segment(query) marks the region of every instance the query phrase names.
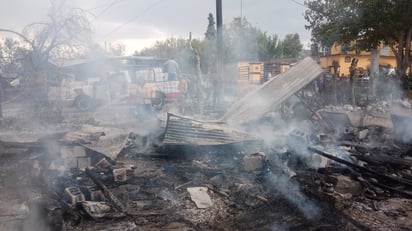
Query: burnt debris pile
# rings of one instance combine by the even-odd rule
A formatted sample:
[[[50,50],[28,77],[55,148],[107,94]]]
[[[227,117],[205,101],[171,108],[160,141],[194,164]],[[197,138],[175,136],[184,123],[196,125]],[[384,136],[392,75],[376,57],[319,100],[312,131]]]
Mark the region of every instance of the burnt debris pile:
[[[4,131],[0,135],[0,230],[238,230],[410,230],[412,223],[412,128],[412,108],[409,99],[375,102],[361,108],[350,105],[322,106],[314,93],[316,78],[321,72],[316,63],[307,59],[280,76],[272,79],[232,105],[221,118],[202,115],[190,117],[171,112],[174,105],[166,102],[162,110],[151,111],[149,119],[128,117],[121,111],[112,112],[109,106],[101,110],[102,115],[88,119],[68,112],[60,125],[36,125],[42,130],[17,129],[18,120],[12,120],[13,126],[7,126],[7,120],[0,121]],[[122,106],[116,105],[117,110],[122,110]]]

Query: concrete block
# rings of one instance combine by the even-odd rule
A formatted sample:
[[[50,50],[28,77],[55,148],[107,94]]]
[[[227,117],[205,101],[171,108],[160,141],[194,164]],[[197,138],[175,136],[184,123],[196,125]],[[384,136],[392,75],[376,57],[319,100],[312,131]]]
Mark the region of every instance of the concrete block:
[[[92,201],[103,201],[104,199],[105,198],[103,193],[98,186],[87,186],[85,192],[87,200],[88,199]]]
[[[263,168],[264,162],[264,155],[260,153],[254,153],[256,154],[246,155],[243,159],[243,164],[246,171],[253,171],[260,170]]]
[[[75,187],[67,187],[65,190],[65,196],[67,200],[67,202],[71,204],[75,204],[82,201],[85,201],[85,197],[84,195],[79,188]]]
[[[328,166],[329,164],[329,159],[325,157],[315,153],[313,154],[312,155],[312,159],[311,166],[315,168],[316,169],[320,168],[324,168]]]
[[[187,190],[189,193],[191,197],[191,200],[194,201],[197,207],[202,209],[203,208],[207,208],[213,206],[213,203],[210,197],[207,192],[208,190],[208,188],[204,187],[189,187],[191,188],[187,188]]]
[[[113,172],[114,180],[118,182],[125,182],[127,179],[127,169],[125,168],[119,168],[117,169],[113,169]]]
[[[362,140],[366,138],[369,132],[369,131],[368,129],[364,129],[364,130],[359,131],[357,135],[358,137],[358,139]]]

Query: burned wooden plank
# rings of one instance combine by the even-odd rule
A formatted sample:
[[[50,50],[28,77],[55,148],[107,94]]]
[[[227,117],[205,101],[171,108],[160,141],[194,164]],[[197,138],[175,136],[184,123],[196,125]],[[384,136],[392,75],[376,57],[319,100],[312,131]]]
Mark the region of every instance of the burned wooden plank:
[[[408,180],[398,177],[381,174],[375,171],[370,169],[350,162],[337,157],[327,153],[323,151],[313,147],[308,147],[308,150],[315,152],[325,157],[346,165],[352,168],[361,172],[369,173],[380,179],[385,180],[390,182],[394,182],[405,186],[412,187],[412,183]],[[395,188],[388,186],[386,186],[384,188],[392,191],[397,193],[402,192],[399,190],[395,190]],[[409,194],[405,192],[406,193],[401,193],[404,195],[408,195],[409,197]],[[384,186],[383,184],[380,183],[378,184]]]
[[[375,155],[369,155],[369,156],[358,154],[352,154],[352,156],[354,156],[360,160],[377,165],[385,164],[392,165],[402,168],[408,168],[412,167],[412,160],[403,159],[395,156]]]

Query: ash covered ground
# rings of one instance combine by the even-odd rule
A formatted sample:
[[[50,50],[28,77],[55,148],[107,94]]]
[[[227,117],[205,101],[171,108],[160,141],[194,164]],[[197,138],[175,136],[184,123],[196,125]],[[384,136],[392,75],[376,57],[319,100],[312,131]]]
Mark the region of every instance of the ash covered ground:
[[[329,125],[333,122],[333,117],[286,118],[281,113],[273,112],[243,129],[246,135],[256,138],[242,142],[198,145],[183,142],[167,143],[163,142],[167,108],[145,121],[131,114],[120,119],[113,113],[67,114],[65,122],[54,124],[30,124],[22,118],[3,120],[1,167],[1,230],[252,230],[409,230],[411,226],[411,145],[403,140],[394,139],[393,125],[388,127],[391,122],[389,105],[384,102],[371,107],[363,125],[356,124],[359,113],[365,113],[360,109],[345,107],[323,108],[321,112],[348,116],[350,124],[331,132]],[[190,122],[207,130],[211,135],[216,135],[217,129],[182,116],[186,123]],[[233,132],[219,133],[222,141],[234,137]],[[408,100],[398,102],[406,111]],[[169,135],[176,135],[172,129]]]

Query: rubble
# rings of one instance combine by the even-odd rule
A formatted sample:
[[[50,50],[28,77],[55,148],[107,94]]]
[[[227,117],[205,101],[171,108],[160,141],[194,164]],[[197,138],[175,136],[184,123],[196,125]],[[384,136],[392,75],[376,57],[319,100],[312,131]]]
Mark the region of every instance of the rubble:
[[[369,132],[369,130],[367,129],[363,129],[365,130],[358,131],[358,132],[357,136],[359,140],[362,140],[366,138]]]
[[[412,149],[410,140],[401,138],[410,130],[403,129],[402,122],[397,115],[410,119],[408,104],[399,102],[400,109],[387,102],[379,102],[368,107],[354,108],[349,105],[328,107],[317,110],[311,109],[312,117],[307,119],[308,128],[295,120],[285,121],[273,116],[264,125],[268,130],[258,126],[255,115],[242,117],[249,105],[237,105],[246,110],[227,114],[227,122],[216,120],[204,121],[168,113],[163,131],[142,131],[145,123],[137,120],[133,130],[109,126],[84,124],[50,133],[8,136],[1,136],[0,175],[0,230],[27,230],[36,226],[43,230],[276,230],[408,230],[411,226],[412,206]],[[271,101],[271,105],[283,102],[283,98],[294,92],[288,92]],[[235,129],[230,126],[232,122],[237,125],[247,125]],[[297,91],[303,83],[291,88]]]
[[[186,189],[189,193],[192,201],[194,201],[197,207],[201,209],[208,208],[214,205],[210,197],[207,192],[208,192],[208,188],[204,187],[190,187]]]
[[[260,170],[263,168],[264,164],[265,157],[264,153],[254,153],[256,154],[246,155],[244,156],[243,161],[243,165],[245,170],[247,171],[251,171]]]

